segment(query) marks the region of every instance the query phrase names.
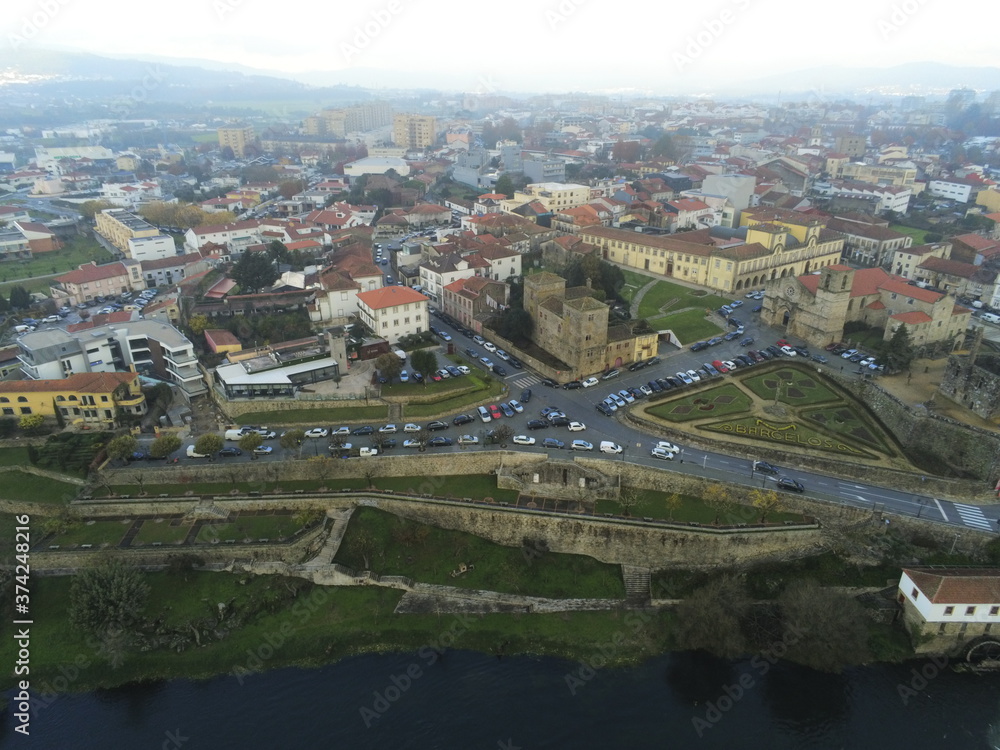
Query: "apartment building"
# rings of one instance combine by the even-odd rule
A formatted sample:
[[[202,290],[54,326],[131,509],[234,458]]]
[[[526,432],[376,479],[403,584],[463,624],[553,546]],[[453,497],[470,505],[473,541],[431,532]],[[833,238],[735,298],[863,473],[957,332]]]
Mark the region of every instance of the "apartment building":
[[[82,373],[108,373],[132,371],[176,384],[187,398],[207,391],[200,371],[192,343],[173,326],[150,320],[135,320],[129,322],[113,323],[70,331],[58,328],[28,333],[18,340],[22,371],[27,378],[34,380],[56,380]]]
[[[56,305],[74,306],[83,302],[88,302],[98,297],[108,297],[145,288],[142,275],[140,262],[132,259],[100,265],[93,262],[79,266],[76,270],[55,277],[50,287],[50,294]]]
[[[117,249],[128,256],[129,250],[128,240],[136,238],[153,237],[161,235],[160,230],[134,214],[122,208],[114,208],[105,210],[95,215],[96,231]]]
[[[396,114],[393,119],[393,142],[397,145],[408,149],[421,150],[434,144],[437,136],[437,122],[435,116],[404,114]]]
[[[240,127],[230,127],[220,128],[217,130],[218,140],[220,148],[230,147],[237,158],[245,158],[248,146],[254,144],[256,140],[256,136],[251,126],[242,126]]]
[[[513,198],[501,202],[504,213],[512,213],[525,204],[536,201],[542,205],[546,211],[551,213],[584,205],[590,200],[590,190],[588,186],[571,183],[549,182],[527,184],[524,191],[516,191]]]
[[[386,339],[391,344],[396,343],[404,335],[426,332],[429,326],[427,297],[407,286],[389,286],[371,291],[359,293],[357,297],[360,320],[374,335]]]

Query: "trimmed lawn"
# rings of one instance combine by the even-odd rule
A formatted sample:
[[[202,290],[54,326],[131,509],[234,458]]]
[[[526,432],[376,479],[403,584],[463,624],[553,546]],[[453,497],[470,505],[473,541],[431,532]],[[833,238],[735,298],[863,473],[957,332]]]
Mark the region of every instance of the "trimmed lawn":
[[[816,424],[829,431],[839,435],[847,442],[860,442],[882,452],[892,454],[894,453],[887,444],[880,430],[872,425],[860,414],[848,405],[844,404],[840,406],[835,405],[813,410],[805,411],[801,414],[802,418]]]
[[[798,422],[787,422],[768,419],[763,420],[758,417],[744,417],[745,418],[699,425],[697,429],[764,441],[815,449],[849,456],[873,458],[872,454],[857,447],[855,441],[833,437],[825,432]]]
[[[479,389],[463,392],[452,397],[428,404],[408,404],[404,406],[404,413],[407,418],[414,417],[427,417],[460,411],[472,404],[487,398],[498,398],[502,392],[502,385],[500,381],[491,378]]]
[[[648,321],[654,330],[661,330],[670,329],[684,344],[720,335],[725,332],[719,325],[711,320],[706,319],[703,309],[699,308],[650,319]]]
[[[898,225],[890,225],[890,229],[897,232],[911,236],[912,236],[915,245],[921,245],[926,244],[925,236],[929,230],[920,229],[896,224]]]
[[[353,515],[336,558],[338,562],[359,570],[372,569],[381,574],[403,575],[424,582],[467,588],[552,597],[619,598],[625,595],[618,566],[601,563],[586,556],[557,554],[549,552],[526,554],[519,548],[505,547],[467,533],[448,530],[414,522],[373,508],[359,508]]]
[[[190,522],[181,522],[177,519],[146,519],[132,541],[132,547],[157,542],[164,544],[174,544],[182,542],[186,537],[192,525]]]
[[[95,240],[82,237],[75,237],[67,242],[61,250],[36,254],[32,259],[7,263],[0,267],[0,282],[21,278],[28,279],[42,275],[63,273],[75,269],[80,265],[95,260],[100,264],[113,260],[112,256]],[[46,286],[50,283],[46,279]]]
[[[56,536],[47,543],[51,545],[58,545],[63,548],[74,547],[83,544],[90,544],[96,548],[104,544],[115,545],[121,540],[130,527],[131,520],[123,522],[119,521],[108,521],[86,522],[77,524],[63,533]]]
[[[250,516],[240,515],[228,523],[206,524],[201,527],[195,541],[199,544],[208,544],[216,540],[224,540],[234,539],[238,542],[248,539],[255,541],[264,538],[272,540],[276,540],[281,537],[289,537],[301,527],[293,519],[292,513],[264,516]]]
[[[839,396],[821,383],[818,377],[795,368],[778,368],[765,373],[743,378],[740,382],[764,402],[773,402],[776,397],[780,402],[799,407],[809,405],[826,403],[842,400]]]
[[[24,472],[16,471],[0,473],[0,498],[28,502],[62,504],[68,504],[81,491],[79,486],[46,477]]]
[[[652,320],[670,315],[672,311],[677,311],[696,306],[700,312],[706,308],[717,309],[730,299],[705,290],[694,289],[665,280],[643,275],[622,268],[626,283],[626,289],[623,289],[623,296],[632,301],[636,293],[651,281],[655,282],[654,286],[647,291],[640,304],[638,316]]]
[[[383,422],[387,421],[388,407],[383,404],[366,406],[331,407],[311,409],[306,408],[286,410],[247,412],[240,416],[241,423],[254,424],[300,425],[305,424],[342,424],[346,422]]]
[[[686,422],[713,416],[722,416],[730,414],[741,414],[747,412],[752,406],[752,399],[735,385],[730,383],[677,399],[670,400],[647,410],[650,414],[671,422]]]
[[[436,383],[428,378],[422,383],[409,382],[405,383],[396,382],[382,386],[384,394],[388,396],[430,396],[439,395],[442,399],[449,398],[457,392],[462,391],[474,390],[485,386],[482,380],[474,375],[469,375],[456,378],[449,377]]]
[[[29,464],[27,446],[23,447],[14,447],[0,448],[0,466],[23,466]]]

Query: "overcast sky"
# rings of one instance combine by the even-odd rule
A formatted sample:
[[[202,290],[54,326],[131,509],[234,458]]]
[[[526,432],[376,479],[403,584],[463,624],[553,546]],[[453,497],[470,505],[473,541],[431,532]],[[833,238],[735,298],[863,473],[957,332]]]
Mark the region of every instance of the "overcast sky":
[[[662,92],[675,80],[696,78],[708,88],[725,80],[744,80],[826,64],[885,67],[905,62],[932,61],[969,66],[1000,66],[1000,46],[993,37],[1000,19],[1000,3],[984,0],[840,0],[834,4],[784,0],[707,0],[703,2],[625,2],[609,0],[508,0],[502,3],[444,2],[437,0],[280,1],[270,0],[173,0],[163,3],[110,0],[3,0],[0,42],[6,46],[19,38],[30,45],[107,54],[206,59],[288,74],[368,68],[405,72],[405,86],[425,75],[427,86],[479,90],[635,89]]]

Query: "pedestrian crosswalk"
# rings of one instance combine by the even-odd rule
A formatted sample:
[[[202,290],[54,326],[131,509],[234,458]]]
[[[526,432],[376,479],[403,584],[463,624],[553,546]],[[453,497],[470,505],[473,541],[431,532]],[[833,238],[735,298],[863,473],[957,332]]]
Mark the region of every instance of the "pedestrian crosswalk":
[[[513,385],[522,388],[529,387],[541,383],[542,378],[540,376],[531,374],[526,374],[513,378],[509,381]]]
[[[993,530],[994,526],[993,522],[986,518],[978,506],[957,503],[953,503],[954,506],[962,520],[967,525],[976,528],[986,530]]]

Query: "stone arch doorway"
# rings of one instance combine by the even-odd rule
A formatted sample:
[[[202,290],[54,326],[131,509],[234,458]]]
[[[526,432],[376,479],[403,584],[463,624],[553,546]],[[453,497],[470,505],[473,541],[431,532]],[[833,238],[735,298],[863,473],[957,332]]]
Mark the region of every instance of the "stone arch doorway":
[[[738,280],[735,287],[736,291],[740,291],[743,287],[743,282],[742,280]]]
[[[782,311],[782,320],[781,325],[787,327],[790,319],[790,312],[787,308]]]

